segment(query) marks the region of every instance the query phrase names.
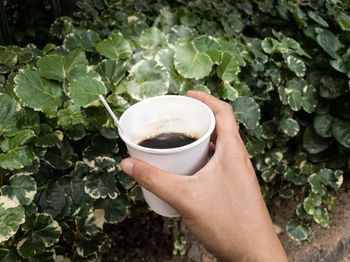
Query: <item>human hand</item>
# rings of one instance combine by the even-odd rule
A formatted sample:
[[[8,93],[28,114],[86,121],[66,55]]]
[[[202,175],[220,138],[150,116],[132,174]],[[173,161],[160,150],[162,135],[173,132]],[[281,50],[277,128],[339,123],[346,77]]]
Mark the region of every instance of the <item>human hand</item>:
[[[121,164],[122,170],[136,180],[139,184],[171,205],[182,217],[184,222],[192,233],[203,245],[206,249],[222,261],[280,261],[288,261],[274,229],[260,190],[258,182],[248,154],[240,136],[231,105],[205,93],[193,91],[189,91],[187,95],[201,101],[210,107],[216,117],[216,127],[211,139],[214,151],[213,155],[206,165],[192,176],[181,176],[165,172],[138,159],[124,159]]]

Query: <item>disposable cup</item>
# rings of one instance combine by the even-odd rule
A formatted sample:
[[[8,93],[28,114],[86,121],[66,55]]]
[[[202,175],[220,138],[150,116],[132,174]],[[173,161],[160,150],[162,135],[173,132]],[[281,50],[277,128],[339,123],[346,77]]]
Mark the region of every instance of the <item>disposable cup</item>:
[[[165,171],[181,175],[189,176],[195,173],[207,162],[210,138],[215,126],[215,118],[213,113],[210,108],[203,103],[195,99],[183,96],[166,95],[146,99],[135,104],[126,110],[120,118],[120,122],[123,127],[124,133],[119,130],[120,137],[125,142],[131,157],[140,159]],[[187,145],[179,147],[166,149],[161,149],[149,148],[138,145],[138,143],[145,139],[155,135],[170,132],[183,133],[199,139]],[[173,217],[179,216],[175,209],[149,191],[142,187],[144,197],[151,209],[162,216]]]

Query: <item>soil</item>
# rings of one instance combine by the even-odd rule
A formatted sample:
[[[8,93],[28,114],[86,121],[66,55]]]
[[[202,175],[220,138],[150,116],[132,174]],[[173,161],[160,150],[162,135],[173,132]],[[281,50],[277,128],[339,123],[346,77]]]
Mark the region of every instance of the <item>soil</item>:
[[[151,262],[216,262],[217,260],[202,247],[196,240],[186,229],[179,219],[175,220],[164,219],[152,212],[150,212],[132,219],[128,219],[117,225],[110,225],[107,230],[111,232],[112,239],[110,251],[105,254],[102,260],[104,262],[118,261],[125,262],[129,261],[138,262],[144,261]],[[312,226],[313,237],[307,244],[299,244],[289,238],[286,232],[285,227],[294,210],[300,201],[298,194],[292,199],[283,199],[279,198],[273,199],[272,203],[269,207],[270,214],[283,246],[288,256],[289,262],[350,262],[350,177],[344,181],[343,187],[336,194],[337,199],[334,209],[330,214],[331,222],[329,228],[323,228],[314,222]],[[174,243],[180,236],[184,236],[187,242],[185,246],[186,253],[182,256],[178,255],[173,255]],[[169,225],[169,221],[173,221],[173,225]]]

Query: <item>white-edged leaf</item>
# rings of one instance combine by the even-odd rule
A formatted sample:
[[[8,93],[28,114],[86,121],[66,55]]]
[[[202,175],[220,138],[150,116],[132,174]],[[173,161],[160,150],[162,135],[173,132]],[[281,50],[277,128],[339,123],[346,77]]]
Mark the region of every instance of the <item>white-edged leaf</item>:
[[[231,103],[233,107],[234,113],[237,121],[242,123],[246,128],[251,129],[256,128],[254,127],[258,126],[261,115],[260,114],[260,109],[258,105],[254,100],[253,98],[241,96],[236,99],[232,102]]]
[[[9,185],[1,186],[0,191],[1,195],[6,196],[7,196],[12,199],[17,198],[20,204],[23,205],[28,205],[32,202],[37,191],[37,188],[35,180],[31,176],[22,174],[16,174],[11,177],[9,181]]]
[[[103,82],[97,73],[90,75],[82,76],[72,80],[69,85],[69,96],[71,97],[74,104],[79,106],[86,107],[91,103],[99,99],[100,94],[104,95],[108,92]]]
[[[26,69],[19,72],[19,73],[14,80],[16,84],[15,91],[16,95],[20,98],[23,103],[36,110],[38,110],[51,113],[56,111],[57,109],[62,103],[61,97],[63,92],[61,87],[58,83],[53,81],[47,80],[41,77],[39,72],[28,69]]]
[[[285,118],[280,121],[280,127],[283,132],[287,135],[291,137],[293,137],[297,135],[298,133],[300,128],[298,122],[295,120],[291,118]]]
[[[192,78],[199,79],[203,78],[208,75],[212,69],[213,63],[209,55],[205,53],[199,52],[195,47],[193,42],[181,39],[176,42],[175,62],[174,62],[176,70],[183,76],[187,78]]]
[[[132,53],[131,47],[129,41],[125,39],[123,35],[121,33],[117,32],[108,38],[97,43],[96,48],[97,51],[102,55],[108,58],[113,59],[128,59]]]
[[[16,200],[13,200],[6,196],[0,196],[0,218],[1,216],[0,225],[0,243],[1,243],[7,240],[16,233],[20,225],[24,223],[25,222],[25,218],[24,209]]]
[[[128,81],[126,84],[127,86],[127,91],[133,99],[137,100],[141,100],[150,97],[163,95],[168,92],[169,84],[169,74],[167,70],[162,66],[158,65],[155,60],[142,60],[131,68],[129,72]]]
[[[43,214],[38,213],[34,215],[26,218],[26,222],[22,225],[22,229],[26,232],[21,238],[17,245],[17,249],[20,255],[24,257],[32,257],[35,255],[43,253],[50,247],[57,243],[60,237],[62,231],[60,226],[56,221],[52,219],[51,215],[42,213]]]

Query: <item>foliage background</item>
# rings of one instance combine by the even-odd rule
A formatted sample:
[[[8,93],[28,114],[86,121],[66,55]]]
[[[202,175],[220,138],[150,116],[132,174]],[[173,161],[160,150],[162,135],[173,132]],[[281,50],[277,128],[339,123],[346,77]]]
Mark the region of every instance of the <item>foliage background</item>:
[[[304,1],[298,6],[289,1],[276,0],[230,2],[209,0],[184,1],[133,1],[86,0],[78,2],[79,10],[70,17],[60,17],[51,25],[49,42],[42,49],[34,46],[0,46],[0,193],[0,258],[5,261],[53,261],[59,257],[79,261],[96,260],[104,248],[108,248],[108,233],[105,229],[107,224],[116,224],[128,217],[139,216],[146,211],[140,189],[130,178],[120,171],[119,163],[128,153],[106,111],[98,100],[98,94],[104,94],[118,115],[135,102],[155,95],[176,94],[183,95],[190,89],[208,92],[232,104],[237,120],[241,126],[240,131],[250,154],[266,201],[277,195],[289,199],[296,191],[305,196],[286,226],[288,234],[297,241],[306,241],[312,236],[309,226],[313,221],[327,227],[330,222],[328,214],[333,208],[335,199],[334,192],[342,185],[343,173],[348,174],[350,163],[350,104],[349,100],[350,72],[350,26],[349,5],[344,1]]]

